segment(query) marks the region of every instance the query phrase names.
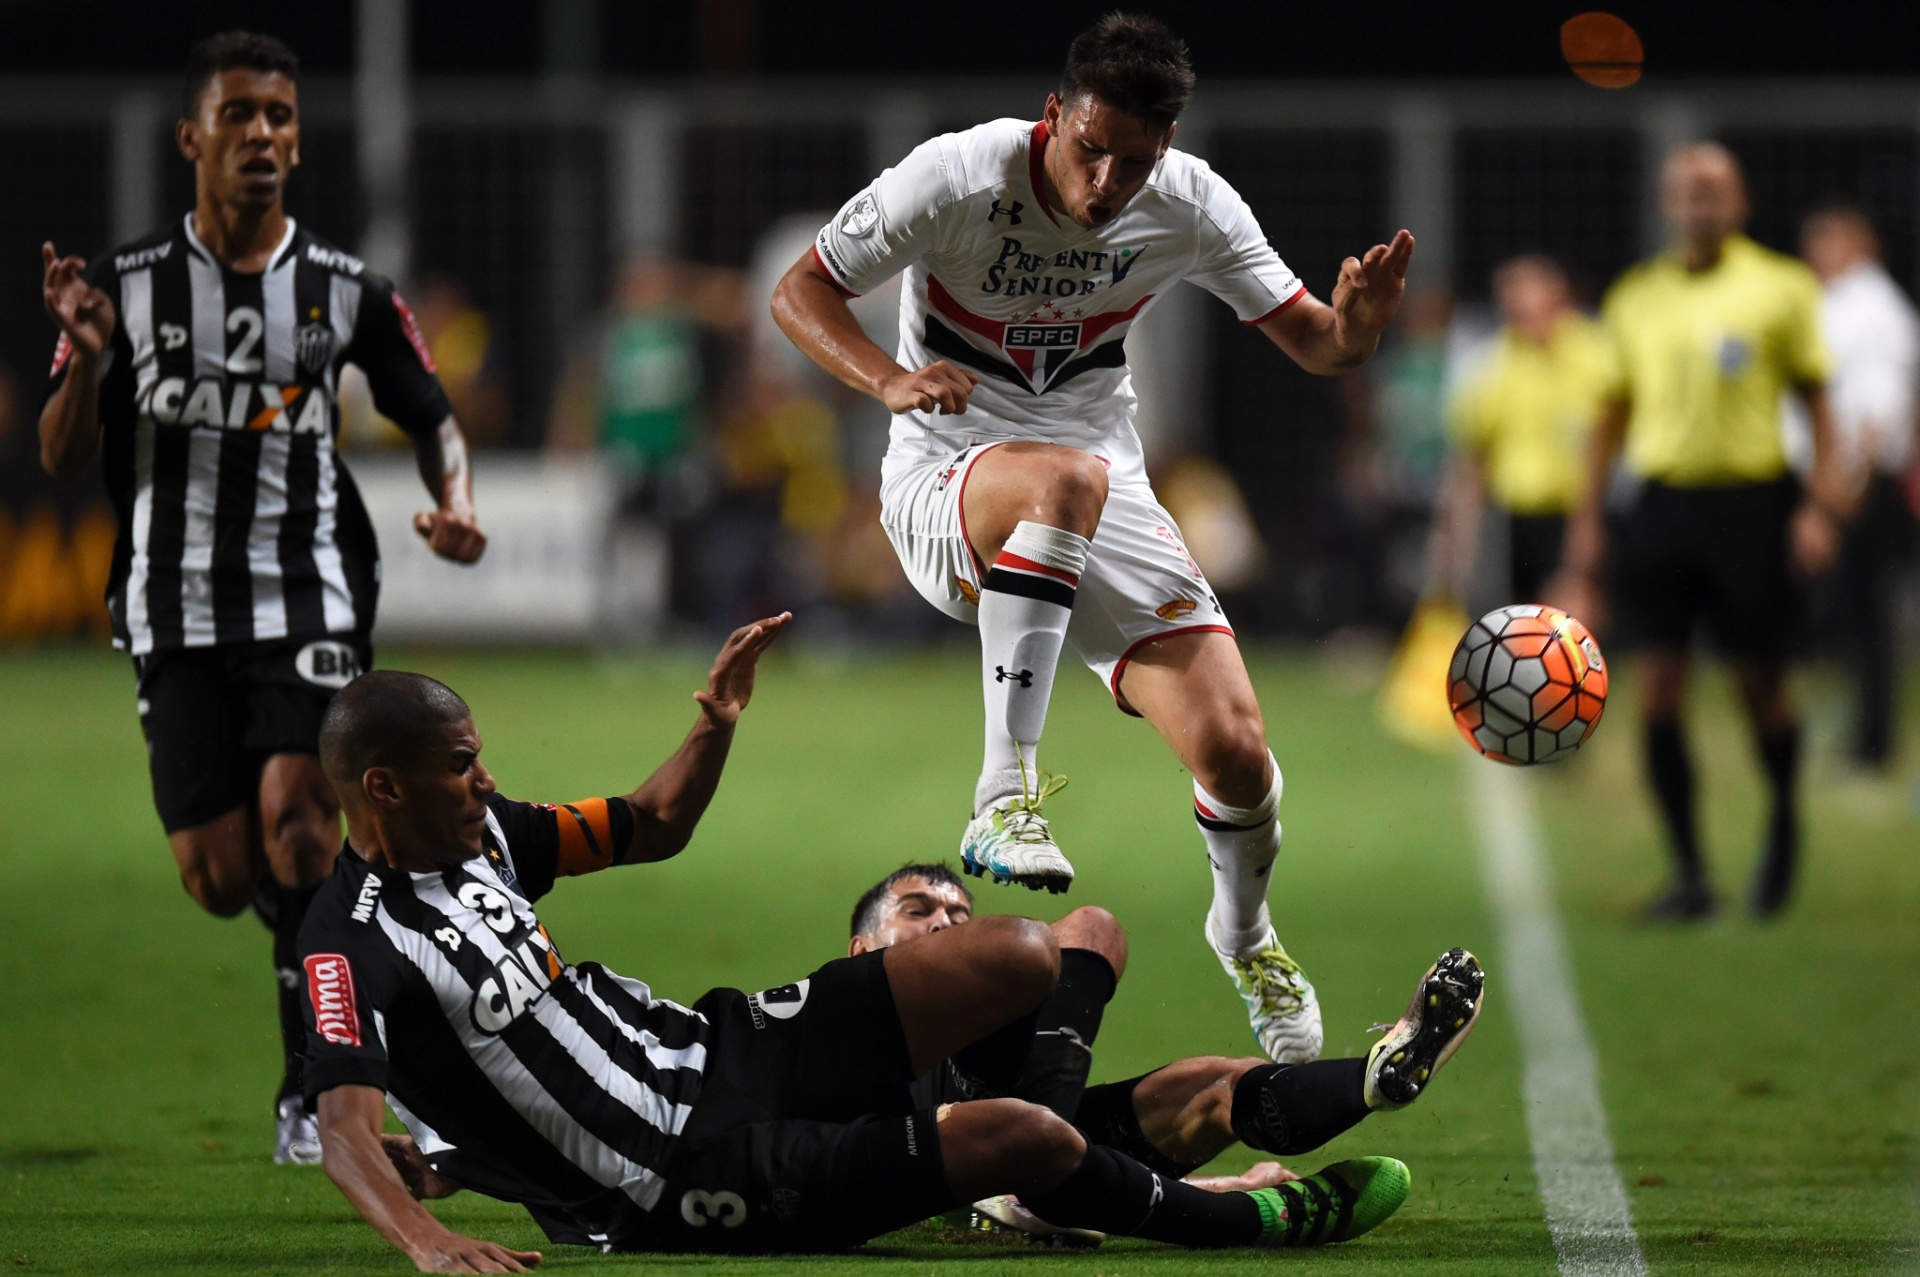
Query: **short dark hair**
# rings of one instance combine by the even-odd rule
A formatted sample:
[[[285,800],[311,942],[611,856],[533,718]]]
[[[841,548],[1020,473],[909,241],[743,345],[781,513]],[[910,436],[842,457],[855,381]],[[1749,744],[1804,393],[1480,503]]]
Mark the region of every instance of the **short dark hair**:
[[[319,750],[323,768],[337,789],[356,787],[368,768],[380,766],[410,769],[442,744],[442,728],[472,716],[467,703],[447,686],[422,674],[378,669],[360,675],[333,696],[323,717],[319,734]]]
[[[879,925],[882,902],[900,881],[910,878],[921,878],[935,885],[945,885],[957,888],[971,905],[974,896],[963,880],[946,863],[907,863],[864,892],[853,909],[850,934],[855,937],[869,933]]]
[[[224,71],[241,68],[284,75],[288,80],[298,82],[299,58],[281,41],[271,36],[236,30],[215,34],[195,44],[188,54],[183,97],[183,115],[190,120],[198,111],[201,96],[212,77]]]
[[[1148,16],[1115,12],[1102,18],[1072,42],[1058,95],[1064,104],[1089,96],[1163,131],[1176,120],[1188,103],[1196,81],[1186,45],[1158,20]]]

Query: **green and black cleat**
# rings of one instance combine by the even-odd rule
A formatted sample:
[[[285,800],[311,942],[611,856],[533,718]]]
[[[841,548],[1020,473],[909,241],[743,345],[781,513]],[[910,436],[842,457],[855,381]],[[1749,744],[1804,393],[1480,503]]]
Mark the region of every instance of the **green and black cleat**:
[[[1294,1248],[1320,1246],[1346,1241],[1368,1232],[1390,1217],[1407,1199],[1411,1185],[1410,1172],[1403,1162],[1389,1157],[1371,1156],[1335,1163],[1313,1175],[1274,1187],[1251,1190],[1262,1217],[1261,1245]]]

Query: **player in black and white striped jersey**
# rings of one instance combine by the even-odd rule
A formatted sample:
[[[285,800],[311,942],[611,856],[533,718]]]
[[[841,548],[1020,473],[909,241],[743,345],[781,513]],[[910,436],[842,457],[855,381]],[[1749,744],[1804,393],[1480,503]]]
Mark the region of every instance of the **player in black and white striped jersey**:
[[[317,723],[331,693],[367,666],[379,576],[378,548],[362,502],[336,452],[338,374],[347,362],[364,371],[379,409],[410,435],[435,509],[415,521],[435,552],[458,563],[477,560],[486,542],[475,521],[464,441],[419,332],[393,285],[285,214],[284,183],[300,157],[296,58],[278,40],[231,32],[198,45],[191,55],[178,146],[196,170],[196,207],[180,221],[85,264],[44,246],[46,308],[60,330],[40,425],[43,465],[57,477],[76,477],[99,453],[119,527],[107,597],[116,642],[134,658],[156,804],[187,890],[212,913],[231,917],[253,903],[274,929],[287,1067],[277,1104],[277,1161],[316,1161],[317,1137],[298,1100],[301,1032],[293,942],[312,891],[328,872],[338,843],[338,808],[316,758]]]
[[[497,792],[469,706],[451,689],[425,676],[381,669],[358,677],[330,703],[321,730],[322,759],[347,811],[349,837],[300,934],[310,1026],[306,1089],[317,1101],[327,1174],[364,1218],[426,1271],[524,1271],[541,1257],[454,1233],[417,1203],[467,1188],[523,1204],[555,1241],[617,1251],[795,1252],[850,1247],[968,1201],[1011,1194],[1048,1223],[1192,1246],[1319,1245],[1371,1229],[1406,1198],[1407,1168],[1385,1157],[1343,1163],[1343,1196],[1286,1197],[1269,1184],[1212,1192],[1157,1173],[1119,1149],[1092,1143],[1051,1110],[1011,1097],[924,1102],[913,1083],[937,1063],[1003,1032],[1046,1002],[1063,972],[1057,938],[1042,922],[1006,916],[974,920],[829,962],[803,979],[752,994],[716,987],[687,1007],[655,998],[647,986],[592,962],[568,963],[534,911],[559,878],[666,859],[683,851],[717,787],[738,718],[752,697],[758,658],[792,619],[788,613],[736,630],[713,664],[695,725],[675,754],[630,794],[554,806],[513,802]],[[383,1135],[384,1102],[393,1106],[411,1134]]]

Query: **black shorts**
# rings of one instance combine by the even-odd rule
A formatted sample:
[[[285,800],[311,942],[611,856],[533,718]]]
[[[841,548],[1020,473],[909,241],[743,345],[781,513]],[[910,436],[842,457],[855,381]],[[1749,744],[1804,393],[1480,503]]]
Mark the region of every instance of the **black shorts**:
[[[1802,623],[1802,592],[1789,564],[1789,525],[1800,496],[1798,482],[1790,476],[1776,481],[1705,488],[1679,488],[1647,481],[1620,527],[1614,579],[1623,628],[1630,643],[1643,647],[1684,650],[1701,627],[1720,651],[1733,658],[1777,662],[1793,651]]]
[[[794,1252],[846,1248],[936,1214],[953,1205],[943,1166],[934,1110],[916,1108],[906,1042],[883,967],[883,951],[831,962],[801,982],[751,995],[716,989],[695,1005],[715,1027],[704,1082],[677,1152],[665,1167],[666,1189],[653,1211],[625,1210],[605,1231],[607,1247],[620,1251]]]
[[[155,805],[167,833],[203,825],[235,809],[254,806],[264,761],[278,753],[315,754],[321,718],[334,692],[372,664],[372,647],[364,636],[338,635],[320,639],[291,639],[161,651],[134,658],[141,722],[148,748]]]
[[[1509,587],[1513,603],[1539,603],[1542,589],[1557,569],[1562,551],[1566,519],[1559,514],[1527,515],[1509,513],[1508,518]]]

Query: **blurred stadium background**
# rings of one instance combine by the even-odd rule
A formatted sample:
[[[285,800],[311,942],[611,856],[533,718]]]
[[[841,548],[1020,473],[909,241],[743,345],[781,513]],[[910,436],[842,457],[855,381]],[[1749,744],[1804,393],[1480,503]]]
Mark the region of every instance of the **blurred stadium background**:
[[[38,302],[40,241],[88,256],[182,213],[193,186],[171,143],[179,63],[194,38],[235,25],[279,34],[302,55],[303,158],[288,210],[403,281],[476,452],[477,506],[493,545],[471,572],[434,562],[407,528],[420,497],[409,454],[364,403],[349,412],[347,449],[386,551],[382,657],[440,671],[497,714],[500,749],[532,798],[617,782],[677,736],[695,650],[739,621],[791,606],[797,654],[766,681],[769,744],[744,744],[715,838],[757,848],[769,872],[678,866],[568,917],[575,948],[646,973],[675,997],[721,982],[768,983],[834,948],[850,893],[905,855],[947,851],[976,736],[969,636],[912,595],[875,523],[885,415],[804,367],[765,318],[771,284],[840,201],[931,133],[1040,109],[1070,37],[1106,6],[1074,2],[1011,14],[945,0],[911,6],[385,0],[309,5],[11,1],[0,16],[0,809],[0,987],[64,953],[73,988],[33,984],[0,1051],[39,1106],[0,1115],[0,1250],[46,1270],[382,1263],[322,1184],[252,1187],[271,1046],[261,935],[201,918],[176,891],[147,798],[125,664],[105,652],[104,580],[113,527],[96,479],[63,489],[41,475],[33,429],[53,331]],[[1425,528],[1444,458],[1443,396],[1493,328],[1489,272],[1517,251],[1554,253],[1591,303],[1623,267],[1664,243],[1652,190],[1659,159],[1681,141],[1717,137],[1747,168],[1755,239],[1791,253],[1807,210],[1840,196],[1875,220],[1895,279],[1920,291],[1920,74],[1867,4],[1768,14],[1719,4],[1622,11],[1648,43],[1647,78],[1618,93],[1574,81],[1555,42],[1572,5],[1276,8],[1261,15],[1172,1],[1149,5],[1191,42],[1202,84],[1178,137],[1244,193],[1283,257],[1324,297],[1342,258],[1407,225],[1421,242],[1399,329],[1370,368],[1342,381],[1305,377],[1193,288],[1167,299],[1130,342],[1156,480],[1247,639],[1289,783],[1289,845],[1306,899],[1345,902],[1294,934],[1355,1047],[1364,1007],[1390,1017],[1402,967],[1486,929],[1456,758],[1426,759],[1380,734],[1370,697],[1424,581]],[[1888,779],[1816,761],[1808,896],[1783,929],[1647,939],[1621,925],[1660,863],[1623,694],[1598,741],[1543,798],[1626,1180],[1655,1271],[1915,1271],[1919,911],[1913,698]],[[1113,1030],[1117,1062],[1143,1068],[1171,1049],[1241,1051],[1244,1028],[1191,928],[1206,887],[1172,767],[1141,734],[1118,746],[1091,683],[1064,679],[1053,756],[1088,782],[1067,820],[1141,855],[1110,900],[1156,967]],[[1551,1271],[1554,1261],[1533,1191],[1511,1034],[1498,1018],[1443,1107],[1403,1125],[1405,1143],[1444,1168],[1387,1258],[1422,1271]],[[1709,833],[1743,873],[1760,807],[1725,687],[1708,684]],[[128,1251],[103,1242],[63,1196],[77,1184],[145,1224]],[[179,1195],[237,1194],[286,1248],[271,1249]],[[823,832],[874,789],[896,787],[884,829],[833,842]],[[176,1051],[153,1095],[132,1070],[80,1089],[70,1069]],[[1844,711],[1836,682],[1812,676],[1812,716],[1829,755]],[[658,893],[693,908],[651,944],[631,933]],[[793,911],[806,919],[769,948],[724,933]],[[829,778],[795,777],[793,759],[827,747],[851,752]],[[150,997],[169,1012],[163,1031],[132,1028]],[[885,296],[861,312],[879,335],[895,322]],[[89,998],[125,1020],[109,1033],[82,1012]],[[165,986],[121,984],[126,961]],[[1378,949],[1368,933],[1419,919]],[[626,708],[662,716],[635,735]],[[1920,624],[1910,579],[1902,632]],[[97,806],[87,829],[57,815]]]

